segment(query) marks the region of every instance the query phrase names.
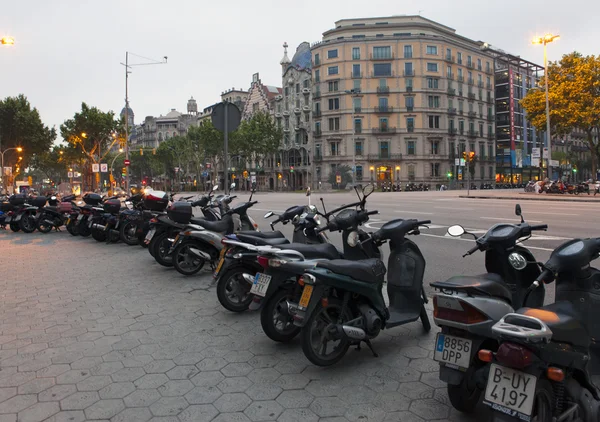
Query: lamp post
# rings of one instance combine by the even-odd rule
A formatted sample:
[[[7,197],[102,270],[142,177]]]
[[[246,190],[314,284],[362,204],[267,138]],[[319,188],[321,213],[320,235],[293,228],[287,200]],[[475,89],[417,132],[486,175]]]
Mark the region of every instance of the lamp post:
[[[545,92],[546,114],[546,127],[548,151],[547,166],[547,174],[550,179],[552,175],[551,156],[551,135],[550,122],[549,101],[548,78],[547,43],[548,44],[560,38],[560,35],[547,34],[542,37],[537,37],[532,40],[533,44],[539,44],[543,45],[544,49],[544,64]]]
[[[9,151],[14,150],[19,151],[17,152],[21,152],[24,150],[20,147],[15,147],[11,148],[8,148],[3,151],[0,151],[0,166],[3,185],[5,185],[4,175],[4,154]]]
[[[352,151],[353,149],[352,156],[352,182],[353,186],[356,185],[356,142],[355,138],[356,134],[355,115],[355,107],[353,101],[354,98],[358,97],[361,92],[361,89],[351,89],[344,92],[351,95],[352,121],[351,123],[352,127]]]
[[[129,68],[136,66],[167,64],[167,56],[164,56],[162,61],[159,61],[134,54],[135,53],[126,52],[126,58],[125,63],[121,63],[125,68],[125,159],[129,161],[129,128],[128,113],[129,109],[128,88],[128,77],[131,72]],[[129,61],[129,56],[130,54],[134,56],[148,61],[149,62],[130,64]],[[126,180],[126,191],[129,192],[129,168],[127,165],[125,174]]]

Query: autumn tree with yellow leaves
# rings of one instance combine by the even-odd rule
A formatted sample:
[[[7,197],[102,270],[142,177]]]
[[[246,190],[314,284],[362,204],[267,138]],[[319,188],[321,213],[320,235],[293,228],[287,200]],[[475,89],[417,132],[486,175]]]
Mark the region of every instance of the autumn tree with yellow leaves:
[[[594,134],[600,134],[600,56],[584,56],[576,52],[564,55],[559,62],[549,62],[548,69],[549,103],[551,130],[554,135],[567,135],[575,129],[583,130],[586,134],[588,146],[591,152],[592,175],[596,174],[600,157],[600,146],[594,142]],[[539,84],[539,88],[531,89],[521,103],[527,113],[529,120],[536,129],[542,131],[546,131],[545,81],[543,77]]]

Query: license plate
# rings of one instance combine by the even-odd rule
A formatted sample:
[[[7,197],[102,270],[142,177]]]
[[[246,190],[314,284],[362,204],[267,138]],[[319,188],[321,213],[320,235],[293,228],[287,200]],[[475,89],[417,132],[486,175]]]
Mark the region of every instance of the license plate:
[[[88,227],[91,228],[93,224],[93,220],[90,220],[88,224]]]
[[[257,273],[254,282],[250,291],[250,293],[259,296],[263,297],[265,296],[271,280],[272,276],[261,273]]]
[[[10,223],[12,219],[11,215],[10,217],[9,215],[7,218],[6,216],[5,223]]]
[[[115,230],[118,229],[120,221],[117,221],[115,226]]]
[[[529,421],[532,410],[537,380],[535,376],[509,368],[495,364],[491,364],[483,403],[497,410],[525,421]]]
[[[220,253],[219,260],[219,262],[214,273],[214,274],[215,279],[218,275],[225,261],[225,255],[228,248],[223,248]]]
[[[17,222],[21,220],[22,214],[18,214],[20,215],[17,215],[14,221]]]
[[[65,225],[69,225],[69,224],[71,220],[71,218],[68,218],[66,221]]]
[[[312,294],[313,290],[313,286],[311,285],[306,284],[304,287],[302,295],[299,303],[299,307],[303,309],[301,310],[306,310],[309,304]]]
[[[147,234],[145,238],[145,242],[147,243],[151,241],[156,231],[155,227],[154,229],[153,227]]]
[[[78,221],[82,220],[84,217],[84,215],[83,214],[79,214],[77,218]]]
[[[438,332],[436,340],[436,345],[434,353],[434,360],[456,366],[463,369],[467,369],[470,365],[472,346],[472,341],[463,338],[446,335]]]

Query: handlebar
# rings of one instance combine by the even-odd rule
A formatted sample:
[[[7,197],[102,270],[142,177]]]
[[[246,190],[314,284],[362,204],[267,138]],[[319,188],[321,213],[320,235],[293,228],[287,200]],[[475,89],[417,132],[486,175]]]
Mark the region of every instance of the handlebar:
[[[430,224],[431,224],[431,220],[423,220],[421,221],[417,221],[416,225],[419,226]]]
[[[546,224],[542,224],[540,225],[534,225],[530,226],[530,228],[532,231],[537,230],[541,230],[546,231],[548,229],[548,225]]]
[[[375,211],[370,211],[365,214],[367,215],[375,215],[379,213],[379,211],[377,210],[373,210]]]
[[[479,250],[480,247],[479,244],[476,244],[475,246],[468,251],[462,256],[465,257],[471,255],[478,250]]]

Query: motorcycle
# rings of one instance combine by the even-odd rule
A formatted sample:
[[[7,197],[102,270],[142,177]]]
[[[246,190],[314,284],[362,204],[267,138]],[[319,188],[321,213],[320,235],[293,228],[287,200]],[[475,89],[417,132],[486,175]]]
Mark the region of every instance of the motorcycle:
[[[100,206],[103,198],[99,194],[93,193],[86,193],[82,198],[83,202],[78,210],[76,219],[73,223],[73,217],[69,223],[75,225],[72,231],[83,237],[89,237],[92,233],[91,227],[92,223],[91,219],[93,215],[104,211],[104,209]]]
[[[500,342],[498,350],[479,350],[478,357],[489,368],[483,403],[493,409],[493,420],[499,421],[518,420],[531,421],[577,421],[588,422],[600,420],[600,390],[592,378],[598,375],[600,367],[598,340],[600,333],[598,322],[600,315],[600,271],[589,264],[600,255],[600,238],[590,239],[574,239],[561,245],[553,251],[548,261],[540,266],[544,269],[528,289],[533,292],[543,285],[554,281],[556,285],[555,303],[538,307],[525,307],[506,315],[491,328]]]
[[[224,234],[231,234],[236,231],[253,230],[258,232],[258,226],[251,217],[247,215],[247,210],[259,201],[252,201],[253,191],[252,192],[249,201],[227,211],[220,221],[214,222],[203,220],[194,222],[194,224],[200,226],[201,230],[195,229],[188,230],[178,233],[169,251],[175,270],[184,275],[192,275],[201,270],[207,261],[214,267],[224,246],[221,242]]]
[[[92,208],[92,217],[88,219],[89,228],[91,229],[91,234],[94,239],[99,242],[103,242],[109,240],[110,230],[109,232],[110,227],[115,225],[117,221],[118,215],[121,209],[121,201],[115,196],[107,198],[103,198],[101,205],[101,207],[96,207]]]
[[[17,232],[21,230],[26,233],[32,233],[36,228],[36,216],[40,207],[44,207],[47,201],[47,198],[42,196],[34,197],[30,197],[24,194],[18,194],[9,196],[9,203],[12,208],[7,214],[5,220],[5,224],[8,224],[13,232]],[[5,210],[10,207],[5,206]]]
[[[540,272],[532,252],[518,243],[524,238],[529,238],[534,230],[547,230],[547,225],[530,225],[524,220],[520,206],[516,205],[515,214],[521,218],[521,224],[495,224],[481,238],[471,234],[476,240],[476,245],[463,256],[470,255],[477,251],[485,252],[485,261],[487,273],[473,276],[454,276],[447,280],[431,283],[436,292],[433,297],[434,321],[441,329],[436,338],[434,358],[440,365],[439,378],[447,384],[447,393],[453,407],[462,412],[471,413],[479,401],[481,392],[485,385],[484,378],[484,367],[477,358],[477,351],[483,348],[496,350],[498,346],[491,331],[492,326],[506,314],[527,304],[531,306],[542,306],[544,298],[544,288],[538,291],[525,302],[527,289]],[[452,226],[448,230],[449,236],[458,237],[468,233],[460,226]]]
[[[49,233],[53,228],[57,231],[59,231],[61,226],[65,224],[72,209],[71,201],[75,200],[75,195],[66,196],[59,201],[55,195],[52,195],[48,200],[49,205],[42,208],[38,217],[37,218],[37,228],[40,233]]]

